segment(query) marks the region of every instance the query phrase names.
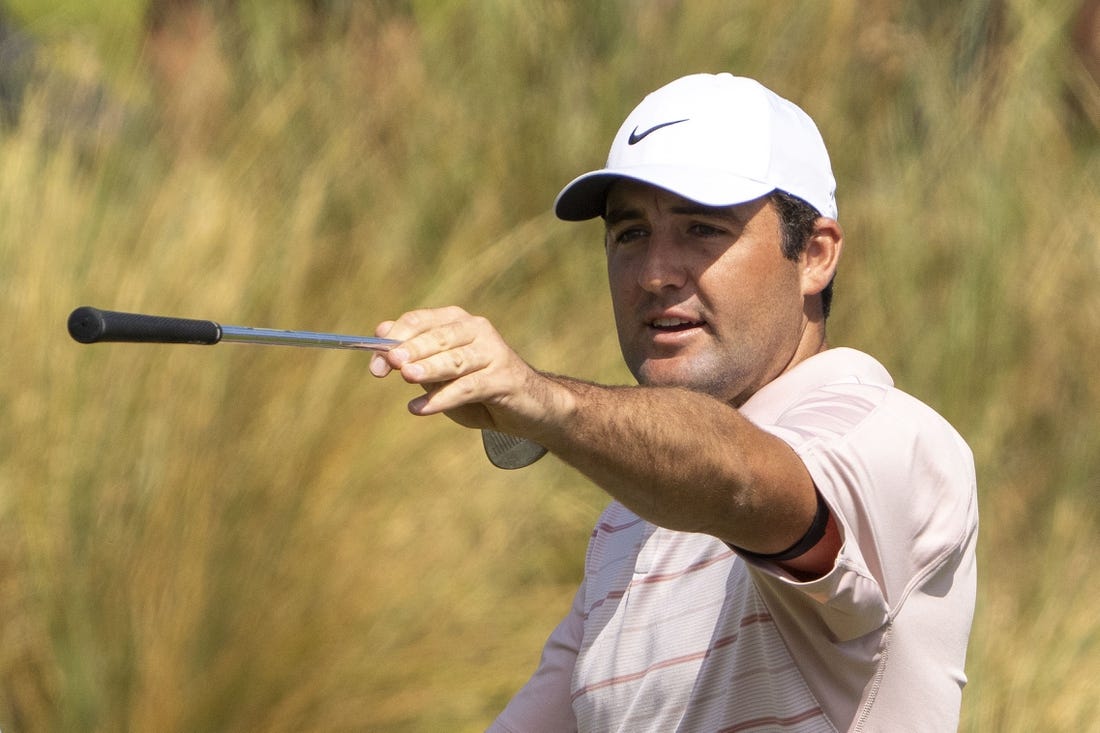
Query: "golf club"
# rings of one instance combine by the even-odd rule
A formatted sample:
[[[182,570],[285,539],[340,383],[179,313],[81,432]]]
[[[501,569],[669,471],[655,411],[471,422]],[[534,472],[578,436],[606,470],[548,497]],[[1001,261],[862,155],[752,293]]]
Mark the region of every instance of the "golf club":
[[[398,344],[396,340],[374,337],[344,335],[331,333],[222,325],[212,321],[102,310],[87,305],[75,309],[68,318],[68,330],[73,339],[84,344],[105,342],[159,343],[213,345],[224,341],[251,344],[387,351]],[[482,429],[482,443],[487,456],[494,466],[504,469],[518,469],[534,463],[547,452],[545,448],[527,439]]]

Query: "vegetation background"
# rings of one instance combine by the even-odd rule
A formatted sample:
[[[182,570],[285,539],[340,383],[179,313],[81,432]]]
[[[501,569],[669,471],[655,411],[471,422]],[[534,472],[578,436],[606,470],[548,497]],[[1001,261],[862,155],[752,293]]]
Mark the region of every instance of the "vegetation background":
[[[848,243],[830,325],[831,341],[874,352],[903,386],[940,410],[969,438],[978,462],[982,510],[980,597],[969,656],[963,731],[1100,731],[1100,574],[1095,569],[1100,479],[1100,93],[1097,86],[1097,34],[1075,0],[740,2],[439,0],[369,1],[8,0],[0,46],[0,303],[4,318],[0,389],[0,723],[3,731],[385,731],[482,730],[526,678],[579,580],[586,537],[606,498],[552,457],[520,473],[496,471],[484,460],[476,432],[406,414],[407,384],[370,379],[363,354],[303,349],[74,344],[65,332],[66,315],[79,304],[260,326],[362,333],[411,307],[457,304],[489,316],[525,357],[542,369],[624,383],[606,295],[598,224],[560,224],[548,213],[554,193],[577,173],[601,164],[620,118],[648,91],[685,72],[727,70],[758,78],[803,105],[820,124],[833,155]]]

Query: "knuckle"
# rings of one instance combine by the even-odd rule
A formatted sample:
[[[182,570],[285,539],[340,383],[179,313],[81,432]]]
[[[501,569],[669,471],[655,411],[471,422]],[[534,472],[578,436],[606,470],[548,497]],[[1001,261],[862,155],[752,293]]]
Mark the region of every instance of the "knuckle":
[[[452,368],[457,371],[461,371],[465,364],[465,359],[461,350],[453,350],[448,353]]]
[[[452,327],[448,326],[443,328],[437,329],[430,332],[429,335],[435,348],[441,350],[446,348],[451,341],[451,335]]]

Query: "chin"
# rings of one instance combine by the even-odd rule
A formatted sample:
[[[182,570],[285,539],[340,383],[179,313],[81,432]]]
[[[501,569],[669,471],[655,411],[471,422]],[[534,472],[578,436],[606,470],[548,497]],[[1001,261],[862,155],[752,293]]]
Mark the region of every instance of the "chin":
[[[636,368],[630,369],[639,383],[646,386],[665,387],[683,387],[724,399],[730,399],[731,386],[728,372],[695,360],[685,364],[683,360],[670,359],[646,360]]]
[[[684,377],[683,369],[673,364],[671,359],[644,359],[639,363],[628,361],[628,366],[638,383],[645,386],[680,386]]]

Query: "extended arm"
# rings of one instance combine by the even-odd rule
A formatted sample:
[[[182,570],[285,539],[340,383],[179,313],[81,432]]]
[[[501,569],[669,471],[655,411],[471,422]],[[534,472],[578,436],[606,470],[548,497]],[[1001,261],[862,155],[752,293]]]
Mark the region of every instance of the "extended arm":
[[[424,386],[426,394],[410,402],[410,411],[420,415],[445,413],[464,426],[490,428],[538,441],[640,516],[665,528],[706,533],[754,553],[776,553],[796,543],[809,527],[817,507],[815,487],[800,459],[786,443],[753,425],[734,408],[710,396],[680,388],[606,387],[537,372],[516,355],[487,321],[453,308],[412,312],[380,326],[377,334],[404,340],[402,346],[372,361],[372,372],[381,377],[396,367],[407,381]],[[821,574],[829,569],[838,545],[835,527],[830,527],[825,539],[814,550],[784,565],[798,574]]]

